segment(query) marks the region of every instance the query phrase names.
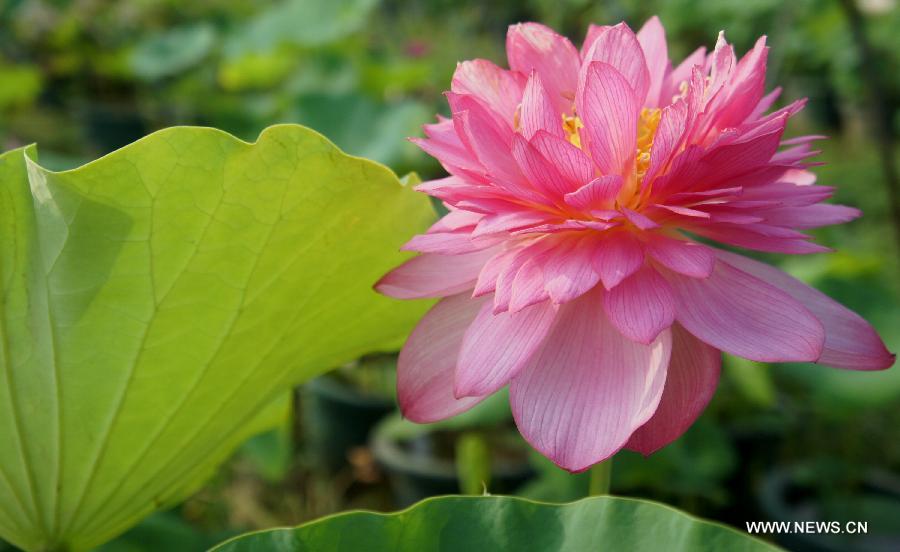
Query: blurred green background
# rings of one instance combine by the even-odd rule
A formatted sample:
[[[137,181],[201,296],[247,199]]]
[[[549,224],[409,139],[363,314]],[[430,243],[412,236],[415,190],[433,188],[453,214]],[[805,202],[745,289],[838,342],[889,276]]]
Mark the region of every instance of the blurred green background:
[[[837,254],[769,259],[864,315],[879,329],[893,351],[900,349],[900,285],[898,251],[896,137],[900,130],[900,14],[896,0],[625,1],[547,0],[460,1],[316,0],[179,2],[175,0],[1,0],[0,5],[0,144],[6,149],[37,141],[46,166],[65,169],[85,162],[171,124],[216,126],[251,141],[269,124],[295,122],[315,128],[349,152],[386,163],[399,174],[416,170],[424,179],[442,175],[439,165],[405,140],[446,107],[443,97],[457,60],[484,57],[503,64],[506,26],[519,21],[541,21],[580,42],[588,24],[626,21],[636,30],[650,14],[661,16],[675,61],[702,44],[711,47],[720,28],[742,53],[763,33],[770,37],[769,86],[784,86],[783,101],[808,96],[810,105],[793,121],[789,134],[822,133],[832,138],[821,144],[819,183],[837,186],[836,201],[862,208],[866,216],[852,223],[819,231],[817,237]],[[197,550],[248,529],[294,524],[348,508],[396,509],[427,495],[460,492],[511,492],[546,500],[571,500],[586,494],[587,480],[561,472],[528,451],[511,426],[502,396],[459,420],[433,427],[411,426],[393,415],[393,356],[366,357],[296,391],[294,417],[276,430],[253,439],[198,495],[172,511],[157,514],[103,549],[112,551]],[[626,452],[616,457],[612,492],[655,499],[741,528],[750,520],[868,520],[868,536],[797,535],[775,539],[791,550],[900,550],[900,371],[853,373],[809,365],[767,366],[727,357],[721,385],[707,412],[684,438],[648,459]]]

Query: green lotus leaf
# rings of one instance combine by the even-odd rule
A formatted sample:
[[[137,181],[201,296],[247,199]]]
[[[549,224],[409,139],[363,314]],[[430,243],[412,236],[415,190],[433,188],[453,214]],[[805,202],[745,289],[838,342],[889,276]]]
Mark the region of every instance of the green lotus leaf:
[[[297,527],[256,532],[234,538],[212,549],[216,552],[291,552],[325,550],[337,552],[365,551],[418,552],[423,550],[446,551],[513,551],[548,552],[585,550],[695,552],[727,550],[731,552],[773,552],[778,548],[726,526],[699,519],[659,503],[618,497],[594,497],[567,504],[550,504],[503,496],[448,496],[425,500],[399,513],[348,512],[324,518]]]
[[[426,197],[410,192],[388,168],[345,154],[320,135],[302,127],[285,125],[268,128],[253,145],[207,127],[165,129],[85,166],[66,172],[51,172],[37,164],[35,148],[18,149],[0,156],[0,275],[3,293],[0,319],[0,537],[27,550],[84,550],[110,539],[156,509],[184,498],[247,436],[273,424],[284,405],[271,404],[294,385],[364,353],[398,346],[429,303],[399,302],[378,296],[370,288],[380,275],[404,259],[397,247],[435,217]]]

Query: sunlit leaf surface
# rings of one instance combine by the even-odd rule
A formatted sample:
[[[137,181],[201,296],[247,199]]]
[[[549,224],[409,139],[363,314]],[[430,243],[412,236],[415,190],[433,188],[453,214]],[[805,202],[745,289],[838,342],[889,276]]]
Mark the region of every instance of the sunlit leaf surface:
[[[695,518],[672,508],[654,502],[612,497],[596,497],[561,505],[541,503],[513,497],[493,496],[471,497],[449,496],[428,499],[404,511],[393,514],[354,512],[339,514],[294,528],[268,530],[237,537],[213,549],[214,552],[289,552],[311,550],[346,551],[403,551],[416,552],[424,550],[465,551],[496,550],[527,550],[531,552],[583,550],[695,552],[728,550],[734,552],[771,552],[778,549],[729,527]]]
[[[383,299],[370,289],[379,276],[402,260],[397,246],[427,225],[434,216],[426,197],[412,193],[384,166],[345,155],[317,133],[294,125],[268,128],[252,146],[211,128],[166,129],[77,170],[55,173],[38,166],[34,149],[11,151],[0,157],[0,275],[3,287],[0,338],[0,537],[28,550],[89,548],[123,531],[150,512],[187,496],[243,438],[265,426],[261,410],[288,387],[366,352],[397,345],[428,305]]]

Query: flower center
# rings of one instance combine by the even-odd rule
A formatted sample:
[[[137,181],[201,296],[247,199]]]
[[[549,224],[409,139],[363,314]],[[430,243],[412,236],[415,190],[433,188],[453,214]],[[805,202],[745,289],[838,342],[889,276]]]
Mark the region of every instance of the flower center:
[[[570,116],[564,113],[562,115],[562,126],[568,141],[573,145],[580,149],[582,147],[579,133],[579,129],[584,127],[584,125],[580,118],[576,115]]]
[[[635,170],[638,182],[642,180],[650,164],[650,152],[661,115],[661,110],[657,108],[642,108],[638,123],[637,138],[637,142]]]

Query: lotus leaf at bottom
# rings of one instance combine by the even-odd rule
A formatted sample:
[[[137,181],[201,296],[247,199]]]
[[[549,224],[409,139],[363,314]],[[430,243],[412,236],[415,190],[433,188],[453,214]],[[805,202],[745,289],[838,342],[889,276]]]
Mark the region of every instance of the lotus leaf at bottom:
[[[445,552],[508,551],[550,552],[595,550],[653,552],[697,552],[726,550],[732,552],[774,552],[778,549],[762,541],[728,527],[696,518],[659,503],[618,497],[594,497],[567,504],[556,505],[503,496],[464,497],[450,496],[428,499],[404,511],[392,514],[353,512],[339,514],[293,528],[268,530],[237,537],[214,548],[212,552],[300,552],[326,550],[334,552],[379,551],[403,552],[440,551]]]

